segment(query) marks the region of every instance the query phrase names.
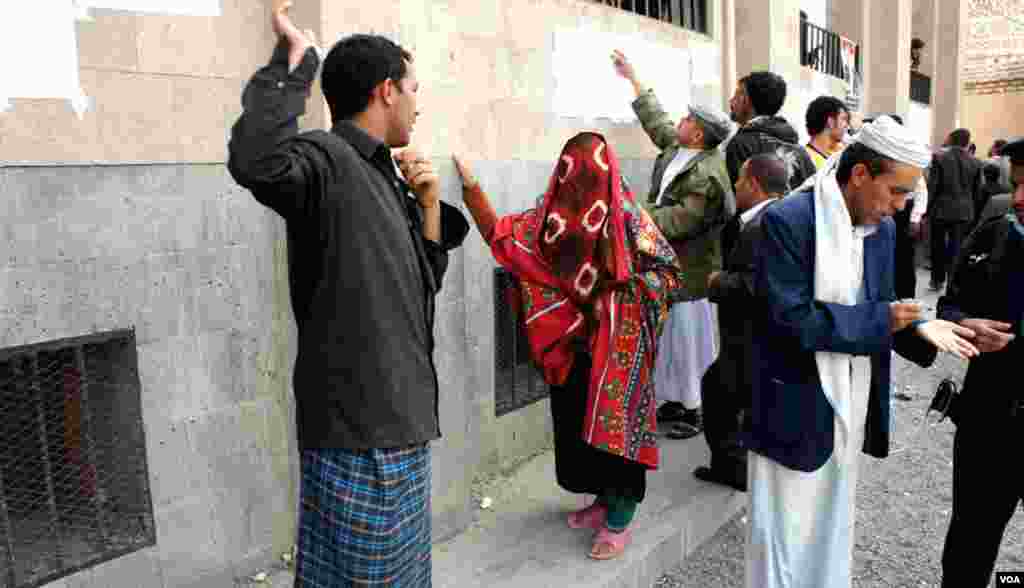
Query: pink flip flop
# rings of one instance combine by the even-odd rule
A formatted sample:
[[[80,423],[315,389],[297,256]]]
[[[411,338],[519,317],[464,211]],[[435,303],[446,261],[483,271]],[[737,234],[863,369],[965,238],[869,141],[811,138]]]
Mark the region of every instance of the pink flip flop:
[[[632,539],[632,530],[629,528],[620,533],[611,532],[607,527],[602,527],[595,536],[589,557],[596,560],[608,560],[616,558],[622,555]],[[598,548],[603,545],[608,545],[613,549],[609,552],[600,554],[596,552]]]
[[[583,509],[572,512],[568,515],[568,526],[573,529],[577,529],[586,528],[596,530],[603,528],[606,520],[607,508],[595,500],[591,505]]]

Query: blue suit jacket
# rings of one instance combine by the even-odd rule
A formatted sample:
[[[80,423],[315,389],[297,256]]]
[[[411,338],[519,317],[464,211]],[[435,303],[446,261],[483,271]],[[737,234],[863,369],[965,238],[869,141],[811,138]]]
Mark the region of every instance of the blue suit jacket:
[[[813,192],[809,190],[789,195],[765,211],[762,221],[763,238],[758,256],[756,285],[763,308],[753,334],[757,375],[754,379],[746,435],[749,448],[791,469],[809,472],[819,469],[832,456],[834,436],[834,412],[821,387],[814,352],[827,351],[872,357],[872,373],[864,452],[877,457],[887,457],[889,449],[891,349],[927,368],[938,352],[909,328],[891,335],[889,302],[894,301],[894,222],[886,218],[875,233],[864,241],[866,302],[851,306],[819,302],[814,299],[815,241]]]

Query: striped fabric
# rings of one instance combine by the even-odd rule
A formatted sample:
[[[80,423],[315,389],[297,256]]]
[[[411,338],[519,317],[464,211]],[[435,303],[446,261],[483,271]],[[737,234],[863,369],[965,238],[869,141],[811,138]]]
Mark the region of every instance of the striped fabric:
[[[430,517],[431,465],[429,445],[419,445],[411,448],[355,450],[335,449],[302,451],[302,470],[295,588],[335,588],[353,586],[379,586],[407,588],[431,587],[431,522]]]

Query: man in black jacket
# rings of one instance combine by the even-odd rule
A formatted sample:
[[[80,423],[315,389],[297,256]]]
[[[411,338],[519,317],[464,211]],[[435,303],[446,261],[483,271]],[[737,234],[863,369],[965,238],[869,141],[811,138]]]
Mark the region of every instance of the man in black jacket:
[[[321,82],[335,124],[331,130],[298,134],[297,125],[320,61],[312,37],[299,31],[287,14],[290,0],[275,0],[271,24],[279,39],[271,61],[254,75],[242,95],[244,112],[231,131],[229,169],[235,180],[286,220],[291,300],[298,331],[298,350],[293,379],[301,470],[296,586],[402,585],[421,588],[431,586],[430,441],[438,438],[438,383],[433,358],[434,299],[448,265],[448,251],[461,244],[469,225],[458,210],[440,201],[439,179],[428,160],[411,149],[392,159],[391,148],[408,146],[417,114],[418,84],[410,53],[383,37],[359,34],[340,40],[325,58]]]
[[[789,176],[787,192],[800,186],[809,177],[816,173],[816,167],[804,148],[799,145],[799,137],[796,131],[784,118],[777,116],[785,101],[787,90],[786,82],[776,74],[765,70],[749,74],[738,82],[730,102],[731,119],[741,126],[726,148],[726,163],[733,185],[738,181],[741,166],[750,156],[761,153],[774,153],[786,162]]]
[[[982,354],[972,359],[952,416],[957,427],[953,452],[953,507],[943,554],[943,588],[982,588],[989,585],[1004,530],[1024,496],[1024,406],[1024,389],[1015,378],[1024,359],[1024,178],[1024,138],[1008,143],[1002,152],[1011,154],[1011,176],[1014,186],[1011,213],[984,221],[968,238],[957,261],[946,295],[939,300],[938,317],[957,322],[977,333],[974,342]],[[992,461],[993,455],[1000,455],[996,467]]]
[[[774,154],[765,153],[752,156],[743,164],[736,187],[737,214],[727,225],[722,235],[722,249],[725,254],[724,270],[708,277],[709,299],[719,305],[720,355],[704,375],[701,389],[704,414],[705,437],[711,451],[710,467],[700,466],[693,473],[701,480],[726,485],[741,491],[747,490],[747,466],[746,451],[740,440],[743,415],[748,406],[754,368],[750,347],[757,304],[754,286],[756,254],[761,237],[761,219],[765,208],[787,192],[787,170],[785,162]]]
[[[951,264],[956,258],[963,240],[969,231],[973,220],[977,194],[983,185],[982,164],[968,152],[971,136],[967,129],[958,129],[949,134],[946,147],[935,155],[928,177],[929,204],[927,214],[930,229],[931,273],[930,289],[937,291],[943,288]]]

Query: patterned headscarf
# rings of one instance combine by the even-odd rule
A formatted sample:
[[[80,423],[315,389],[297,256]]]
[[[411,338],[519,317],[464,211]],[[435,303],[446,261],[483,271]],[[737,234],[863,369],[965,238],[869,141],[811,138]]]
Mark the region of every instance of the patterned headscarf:
[[[658,338],[671,302],[683,292],[681,273],[672,248],[623,183],[617,159],[602,135],[584,132],[567,141],[547,189],[532,210],[500,218],[491,239],[492,252],[499,263],[519,278],[519,315],[525,324],[532,354],[549,384],[563,385],[571,371],[575,354],[581,346],[591,351],[592,361],[583,439],[593,446],[655,468],[658,462],[653,373]]]

